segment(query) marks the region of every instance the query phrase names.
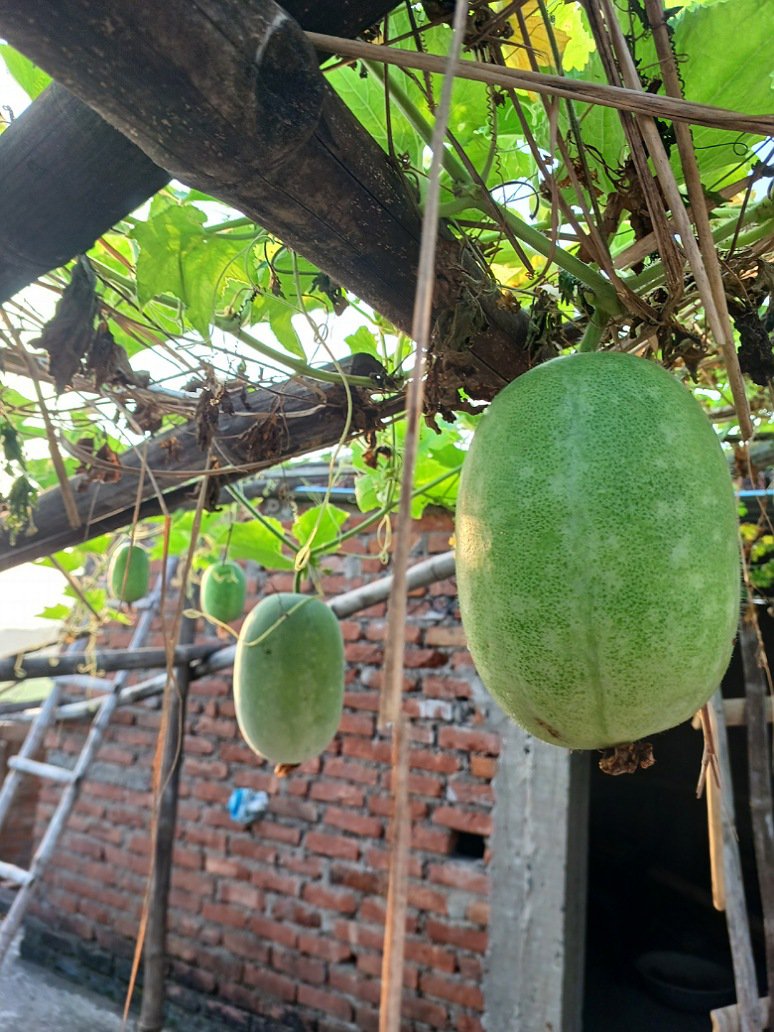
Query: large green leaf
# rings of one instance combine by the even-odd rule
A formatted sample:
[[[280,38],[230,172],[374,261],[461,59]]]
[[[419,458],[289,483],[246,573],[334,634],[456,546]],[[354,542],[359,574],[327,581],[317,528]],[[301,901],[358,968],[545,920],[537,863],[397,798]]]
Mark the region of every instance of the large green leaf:
[[[282,541],[264,524],[269,524],[279,533],[283,532],[282,524],[278,520],[265,516],[262,521],[257,520],[235,523],[231,529],[228,553],[230,559],[251,560],[270,570],[292,570],[294,566],[293,560],[282,553]]]
[[[304,545],[308,543],[314,550],[335,548],[339,539],[341,528],[348,517],[347,512],[329,503],[323,503],[311,507],[297,517],[292,526],[292,532],[300,544]]]
[[[721,0],[710,5],[690,8],[680,17],[675,30],[675,46],[687,99],[751,114],[766,114],[774,111],[774,94],[772,90],[772,32],[774,28],[774,10],[770,4],[756,0]],[[724,173],[739,165],[747,150],[746,168],[753,156],[750,149],[759,138],[727,131],[694,126],[693,136],[702,177],[708,187],[716,185]]]
[[[35,99],[51,82],[51,77],[22,54],[7,44],[0,44],[0,54],[10,74],[31,99]]]
[[[132,234],[139,247],[137,262],[137,285],[139,300],[143,305],[159,294],[172,294],[183,303],[188,321],[204,338],[208,337],[218,300],[225,290],[227,281],[240,276],[249,281],[243,270],[245,260],[251,251],[250,242],[243,239],[232,239],[228,235],[207,233],[205,229],[206,216],[200,209],[190,204],[177,204],[161,196],[154,200],[148,220],[137,225]]]

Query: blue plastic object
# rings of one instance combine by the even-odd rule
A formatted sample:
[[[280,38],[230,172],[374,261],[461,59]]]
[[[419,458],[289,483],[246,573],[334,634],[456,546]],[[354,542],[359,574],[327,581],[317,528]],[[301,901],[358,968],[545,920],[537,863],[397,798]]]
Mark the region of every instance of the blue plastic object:
[[[230,817],[236,822],[247,825],[253,822],[267,810],[269,799],[266,792],[241,788],[237,788],[232,791],[227,805]]]

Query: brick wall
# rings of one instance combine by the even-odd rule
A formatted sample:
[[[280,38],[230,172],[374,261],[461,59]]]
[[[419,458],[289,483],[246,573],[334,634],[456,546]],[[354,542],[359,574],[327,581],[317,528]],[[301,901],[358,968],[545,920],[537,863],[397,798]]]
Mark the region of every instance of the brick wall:
[[[190,696],[169,917],[170,997],[182,1027],[211,1024],[220,1028],[376,1029],[388,860],[390,745],[376,730],[385,623],[385,605],[377,605],[341,623],[348,661],[345,709],[339,732],[325,753],[282,780],[243,744],[237,730],[228,675],[193,683]],[[409,1029],[481,1029],[482,973],[487,942],[488,848],[499,737],[492,731],[459,624],[454,583],[449,580],[411,593],[407,631],[405,706],[412,719],[411,788],[413,821],[404,1012]],[[120,992],[128,973],[148,866],[150,839],[150,770],[159,722],[158,699],[119,710],[42,889],[35,922],[29,925],[25,950],[100,988]],[[347,542],[347,554],[331,558],[324,586],[328,597],[384,573],[376,542],[364,536]],[[233,823],[225,806],[235,786],[269,792],[269,810],[250,830]],[[416,527],[413,560],[448,549],[451,521],[445,513],[428,513]],[[85,726],[67,724],[49,736],[49,759],[72,764],[83,742]],[[288,575],[258,575],[257,592],[289,589]],[[39,810],[39,827],[52,811],[56,789],[46,788]],[[127,643],[128,631],[118,627],[105,642],[114,648]]]
[[[0,830],[0,859],[24,868],[29,866],[33,844],[39,786],[37,779],[23,777],[20,782],[13,806]],[[8,773],[8,760],[19,752],[28,730],[28,725],[0,722],[0,785]]]

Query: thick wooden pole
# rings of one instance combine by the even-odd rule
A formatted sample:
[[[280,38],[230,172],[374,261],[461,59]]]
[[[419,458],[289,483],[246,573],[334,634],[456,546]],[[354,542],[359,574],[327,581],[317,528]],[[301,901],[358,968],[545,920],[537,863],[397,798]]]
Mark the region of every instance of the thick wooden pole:
[[[168,687],[164,737],[159,774],[161,788],[153,840],[152,869],[147,908],[148,917],[144,948],[144,973],[141,1011],[138,1026],[139,1032],[162,1032],[164,1017],[168,897],[172,871],[172,863],[176,826],[179,780],[183,759],[183,747],[187,697],[190,681],[190,663],[185,662],[175,667],[175,683]],[[183,617],[178,645],[185,647],[194,641],[197,623],[197,618]]]

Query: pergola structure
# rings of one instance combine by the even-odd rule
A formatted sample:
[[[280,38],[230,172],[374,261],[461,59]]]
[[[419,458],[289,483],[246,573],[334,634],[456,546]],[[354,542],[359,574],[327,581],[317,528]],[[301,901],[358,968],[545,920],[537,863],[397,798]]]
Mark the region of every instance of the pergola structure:
[[[318,66],[333,50],[370,60],[376,56],[366,43],[347,44],[392,11],[395,0],[287,1],[282,8],[272,0],[173,0],[163,5],[86,0],[0,0],[0,33],[57,81],[0,136],[0,303],[43,274],[71,260],[173,178],[234,206],[405,332],[411,331],[423,224],[416,197],[396,161],[373,140],[327,83]],[[39,499],[34,530],[16,540],[0,527],[0,570],[175,508],[188,499],[203,476],[221,486],[340,440],[345,427],[350,436],[377,429],[405,408],[404,385],[370,356],[356,355],[317,381],[300,375],[270,389],[235,389],[217,409],[203,447],[201,418],[149,437],[145,447],[119,456],[122,477],[61,482]],[[763,135],[774,133],[774,116],[741,114],[684,102],[668,56],[660,50],[666,97],[647,95],[613,21],[609,0],[587,0],[585,10],[611,84],[601,89],[534,70],[510,81],[502,70],[481,68],[505,89],[528,88],[618,108],[632,155],[632,175],[642,192],[653,227],[635,243],[631,261],[657,251],[665,265],[667,293],[690,278],[692,293],[686,306],[701,304],[725,362],[743,436],[749,436],[750,418],[734,344],[723,278],[691,153],[689,123]],[[452,225],[439,220],[424,406],[429,417],[453,414],[467,402],[489,402],[502,387],[552,352],[535,349],[529,312],[507,303],[481,256]],[[581,869],[584,782],[576,761],[556,749],[526,774],[513,772],[513,803],[542,794],[544,808],[553,814],[549,830],[529,811],[532,840],[550,832],[558,887],[546,904],[544,933],[523,941],[522,970],[537,972],[565,933],[566,907]],[[576,221],[577,241],[605,276],[575,337],[591,328],[599,340],[609,319],[635,322],[662,345],[675,334],[678,306],[634,292],[609,254],[600,225],[582,232]],[[687,182],[688,206],[669,170],[654,118],[672,118]],[[577,1019],[577,985],[559,989],[557,1013],[568,1030]],[[758,220],[765,230],[749,265],[772,249],[771,211],[762,210]],[[664,26],[660,2],[645,0],[657,46]],[[48,367],[35,358],[37,379],[57,381],[55,339]],[[22,370],[19,348],[0,348],[6,370]],[[455,4],[424,4],[440,21],[451,19]],[[136,400],[154,392],[147,385],[127,384]],[[575,218],[574,212],[556,191],[563,218]],[[514,986],[502,985],[502,1014]],[[72,294],[82,286],[75,268]],[[524,3],[507,4],[516,17]],[[339,373],[349,378],[346,397]]]

